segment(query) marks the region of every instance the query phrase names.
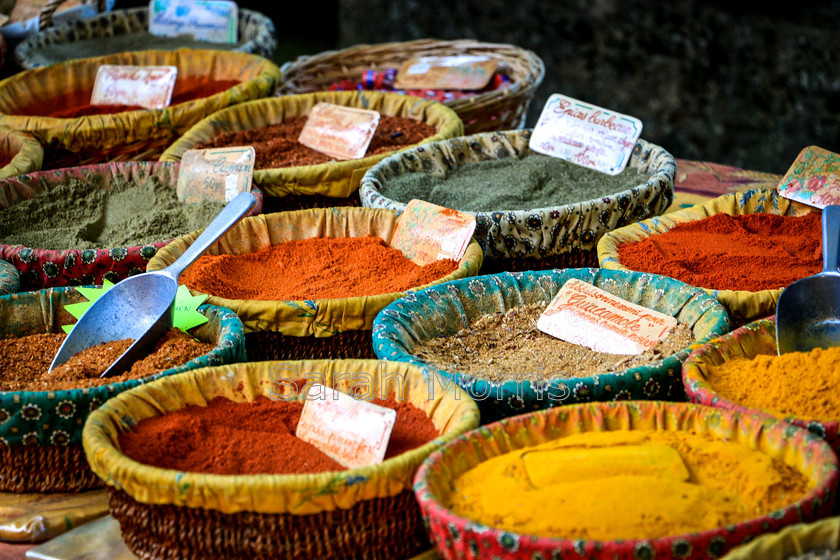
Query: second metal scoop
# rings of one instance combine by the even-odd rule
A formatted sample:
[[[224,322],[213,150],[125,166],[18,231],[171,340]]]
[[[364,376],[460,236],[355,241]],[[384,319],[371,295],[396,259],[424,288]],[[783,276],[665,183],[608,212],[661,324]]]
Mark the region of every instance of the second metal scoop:
[[[779,355],[790,352],[808,352],[816,348],[825,348],[840,346],[840,279],[838,247],[840,247],[840,206],[826,206],[822,214],[823,272],[801,279],[793,283],[784,290],[778,300],[776,314],[776,336]]]
[[[129,339],[136,340],[100,377],[117,375],[125,371],[138,359],[144,357],[162,335],[172,327],[172,316],[179,275],[232,226],[253,206],[255,199],[250,193],[243,192],[235,197],[175,262],[164,269],[128,277],[100,296],[80,318],[64,341],[51,364],[50,371],[83,350],[107,342]]]

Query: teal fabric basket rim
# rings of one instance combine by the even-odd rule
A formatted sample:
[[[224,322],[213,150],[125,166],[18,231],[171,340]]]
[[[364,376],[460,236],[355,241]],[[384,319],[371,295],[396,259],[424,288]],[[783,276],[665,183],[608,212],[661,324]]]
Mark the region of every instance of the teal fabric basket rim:
[[[20,276],[16,268],[9,262],[4,260],[0,260],[0,296],[17,293],[20,287]]]
[[[124,391],[160,378],[203,367],[247,361],[243,324],[236,314],[229,309],[204,303],[197,309],[212,319],[214,313],[220,321],[216,345],[210,352],[181,365],[144,378],[117,382],[102,386],[82,389],[69,389],[53,391],[0,391],[0,445],[67,445],[81,443],[82,423],[78,424],[73,431],[55,429],[54,422],[44,429],[43,424],[53,412],[64,419],[85,417],[112,397]],[[28,298],[49,290],[59,293],[75,291],[76,287],[57,287],[37,291],[0,296],[0,304],[13,298]],[[33,422],[25,432],[17,424]],[[64,411],[57,409],[63,403],[69,403]],[[59,432],[65,434],[55,439]],[[25,438],[34,434],[35,438]]]
[[[560,269],[511,273],[507,272],[452,281],[410,294],[384,308],[376,317],[373,328],[373,344],[377,357],[384,360],[407,362],[421,367],[428,379],[438,376],[450,382],[454,381],[472,397],[481,403],[483,399],[504,400],[518,395],[524,402],[523,412],[532,410],[534,401],[548,401],[542,408],[591,401],[591,387],[612,385],[630,378],[640,382],[659,372],[675,371],[675,383],[681,383],[681,364],[693,349],[713,338],[729,331],[729,318],[722,304],[702,290],[667,277],[645,273],[589,268],[577,269]],[[674,317],[692,305],[697,306],[697,319],[692,327],[703,317],[712,312],[707,318],[709,333],[698,340],[690,347],[659,361],[611,373],[552,381],[540,381],[537,391],[529,381],[506,381],[499,383],[481,379],[474,380],[451,373],[421,361],[407,350],[395,330],[399,320],[415,324],[417,320],[406,315],[420,298],[449,298],[457,308],[462,326],[467,327],[469,315],[464,307],[461,295],[471,282],[494,282],[501,289],[504,284],[502,279],[514,280],[518,286],[523,279],[539,284],[540,277],[553,277],[559,279],[579,278],[590,283],[609,280],[624,282],[633,281],[646,282],[656,288],[672,290],[677,287],[684,296],[684,304],[674,312]],[[552,388],[563,397],[556,402],[550,398]],[[637,397],[627,395],[628,399]]]

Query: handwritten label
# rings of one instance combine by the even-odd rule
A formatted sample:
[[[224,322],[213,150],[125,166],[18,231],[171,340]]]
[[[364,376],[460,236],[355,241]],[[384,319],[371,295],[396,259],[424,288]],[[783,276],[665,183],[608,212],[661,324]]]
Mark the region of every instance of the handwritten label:
[[[565,341],[584,346],[601,353],[635,355],[652,348],[667,335],[677,322],[676,318],[632,303],[577,279],[570,279],[564,285],[540,317],[536,325],[539,330]]]
[[[323,385],[311,384],[296,430],[296,437],[308,442],[345,467],[354,468],[378,464],[383,461],[393,426],[396,419],[396,411],[361,400]]]
[[[779,192],[781,196],[807,204],[822,209],[829,205],[840,205],[840,154],[835,153],[816,146],[810,146],[802,150],[783,178],[779,185]]]
[[[376,111],[347,107],[322,102],[315,105],[310,113],[298,139],[301,144],[340,160],[358,159],[364,156],[379,123],[380,114]]]
[[[156,36],[173,37],[184,35],[192,36],[195,40],[208,42],[233,44],[237,42],[238,18],[238,7],[235,2],[227,0],[151,0],[149,4],[149,33]]]
[[[177,66],[140,66],[102,65],[98,69],[94,84],[90,104],[95,105],[115,105],[138,106],[148,109],[162,109],[169,105],[174,87],[177,74]]]
[[[240,193],[251,191],[255,156],[254,148],[250,146],[244,147],[229,147],[205,150],[187,150],[182,157],[176,188],[176,195],[180,201],[191,204],[209,200],[227,203]]]
[[[530,139],[529,148],[534,151],[567,160],[582,166],[598,170],[611,175],[618,175],[625,167],[643,127],[639,119],[587,104],[560,94],[554,94],[549,97]]]
[[[399,218],[391,240],[391,246],[397,249],[413,262],[421,266],[443,259],[452,259],[458,261],[462,258],[476,227],[476,221],[474,216],[415,199],[409,202]]]
[[[406,61],[401,65],[395,80],[395,89],[433,89],[456,90],[478,90],[484,88],[488,83],[496,70],[498,63],[497,59],[484,56],[466,55],[445,57],[426,57],[414,58]]]

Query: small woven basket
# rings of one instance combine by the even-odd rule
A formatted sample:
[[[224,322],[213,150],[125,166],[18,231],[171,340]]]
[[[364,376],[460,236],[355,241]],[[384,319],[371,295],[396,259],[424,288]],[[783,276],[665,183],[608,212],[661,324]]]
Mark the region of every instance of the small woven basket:
[[[322,91],[341,79],[358,80],[364,71],[370,69],[398,69],[404,61],[420,56],[444,56],[477,55],[495,58],[499,61],[498,71],[507,75],[511,81],[508,87],[448,101],[444,103],[458,114],[464,123],[466,134],[488,131],[520,128],[524,126],[529,105],[545,74],[544,62],[534,53],[513,45],[486,43],[466,39],[449,41],[425,39],[414,41],[355,46],[337,51],[328,51],[312,56],[303,56],[282,66],[283,80],[277,95]]]

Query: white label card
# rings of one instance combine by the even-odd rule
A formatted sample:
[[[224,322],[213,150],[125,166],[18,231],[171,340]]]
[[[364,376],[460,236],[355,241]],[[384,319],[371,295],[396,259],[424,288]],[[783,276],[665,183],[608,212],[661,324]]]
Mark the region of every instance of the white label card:
[[[97,72],[90,101],[91,105],[114,105],[139,106],[148,109],[163,109],[169,105],[177,76],[177,66],[137,66],[115,65],[100,65]]]
[[[313,445],[346,468],[354,468],[378,464],[383,461],[390,437],[396,418],[396,411],[361,400],[323,385],[311,384],[296,431],[297,437]]]
[[[228,203],[241,192],[250,192],[252,188],[252,180],[255,157],[255,152],[252,146],[230,147],[202,150],[187,150],[182,157],[176,187],[176,195],[180,201],[190,204],[199,203],[206,200]]]
[[[393,233],[390,245],[401,252],[414,263],[423,266],[442,259],[449,259],[460,261],[463,256],[476,228],[475,216],[412,198],[400,216]]]
[[[534,151],[559,158],[612,175],[617,175],[625,168],[642,129],[642,122],[637,118],[611,111],[559,94],[553,94],[548,99],[530,139],[529,148]]]
[[[235,2],[227,0],[150,0],[149,5],[149,33],[156,36],[175,37],[183,35],[192,36],[194,40],[221,43],[233,44],[237,43],[238,21],[238,7]]]
[[[315,105],[310,113],[298,139],[300,143],[315,150],[340,160],[360,159],[364,156],[379,124],[380,114],[376,111],[348,107],[321,102]]]

